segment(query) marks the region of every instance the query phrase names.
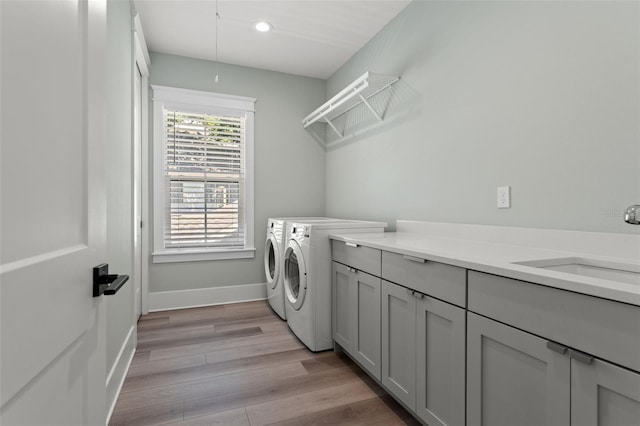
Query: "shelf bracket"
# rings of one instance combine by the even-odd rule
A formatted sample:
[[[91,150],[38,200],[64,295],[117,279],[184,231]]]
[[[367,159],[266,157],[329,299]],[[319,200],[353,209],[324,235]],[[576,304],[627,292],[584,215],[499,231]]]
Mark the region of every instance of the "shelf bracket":
[[[362,94],[357,95],[359,96],[360,100],[364,103],[377,119],[380,122],[384,121],[383,120],[381,116],[377,113],[369,103],[362,95]]]
[[[329,125],[338,135],[338,136],[342,138],[343,136],[330,120],[326,117],[325,116],[325,120]]]

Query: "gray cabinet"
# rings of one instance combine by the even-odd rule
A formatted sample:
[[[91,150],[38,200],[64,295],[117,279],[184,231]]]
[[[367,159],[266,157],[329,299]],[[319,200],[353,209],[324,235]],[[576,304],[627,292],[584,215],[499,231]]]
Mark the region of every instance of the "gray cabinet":
[[[467,337],[467,422],[468,426],[483,425],[528,426],[549,425],[570,425],[570,359],[561,349],[557,351],[549,348],[547,340],[468,312]]]
[[[381,279],[364,271],[380,274],[381,251],[361,246],[333,241],[332,246],[334,261],[332,265],[333,301],[333,335],[336,342],[374,377],[380,380],[387,390],[424,421],[431,425],[465,425],[465,343],[466,315],[464,309],[431,297],[415,290],[416,285],[424,291],[429,290],[448,297],[460,304],[465,304],[465,273],[463,269],[406,256],[397,256],[384,252],[383,270],[391,277],[406,280],[411,289]]]
[[[382,382],[390,392],[411,409],[415,409],[416,377],[416,364],[415,360],[416,352],[416,298],[412,295],[412,291],[405,288],[383,280],[382,287]]]
[[[332,289],[333,307],[332,312],[333,338],[344,350],[350,353],[352,346],[353,332],[353,324],[351,287],[350,283],[351,277],[351,268],[334,261],[332,264]]]
[[[613,363],[640,372],[640,306],[636,306],[518,280],[472,271],[468,271],[468,309],[481,315],[577,349]]]
[[[640,425],[640,374],[593,357],[565,346],[469,312],[468,319],[467,420],[467,425],[538,425],[542,424],[582,426],[625,426]]]
[[[383,251],[382,256],[382,278],[405,286],[419,292],[462,307],[466,307],[466,269],[428,260],[424,258]]]
[[[379,250],[353,243],[348,243],[334,240],[332,243],[332,258],[333,260],[358,270],[366,272],[375,276],[381,276],[381,251]]]
[[[379,380],[381,376],[381,341],[381,320],[380,316],[381,290],[381,280],[377,277],[333,261],[333,330],[334,340],[346,351],[351,355],[372,375]]]
[[[453,425],[462,426],[465,422],[465,339],[466,319],[465,310],[398,285],[382,280],[382,382],[390,392],[416,413],[421,419],[431,426],[442,425]]]
[[[381,379],[381,283],[381,279],[360,271],[355,271],[353,275],[353,283],[354,292],[353,299],[354,325],[353,354],[357,361],[377,379]]]
[[[382,251],[383,296],[382,301],[382,383],[422,420],[431,426],[465,425],[465,408],[466,310],[466,269],[431,261],[423,258]]]
[[[614,365],[601,360],[581,357],[580,359],[571,359],[571,417],[573,426],[613,426],[640,425],[640,374]]]
[[[407,408],[429,426],[459,425],[558,426],[640,426],[640,307],[504,277],[473,271],[412,256],[363,247],[358,244],[333,241],[333,332],[335,341]]]
[[[417,314],[416,335],[416,414],[430,426],[460,425],[465,425],[465,359],[466,311],[461,308],[418,293],[416,310]]]

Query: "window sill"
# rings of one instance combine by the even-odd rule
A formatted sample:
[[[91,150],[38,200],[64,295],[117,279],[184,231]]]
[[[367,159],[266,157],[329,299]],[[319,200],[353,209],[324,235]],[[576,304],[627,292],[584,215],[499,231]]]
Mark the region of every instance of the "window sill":
[[[161,252],[156,252],[152,254],[153,259],[153,263],[163,263],[186,262],[201,261],[220,260],[243,259],[255,258],[255,248],[247,248],[245,249],[217,251],[195,250],[176,250]]]

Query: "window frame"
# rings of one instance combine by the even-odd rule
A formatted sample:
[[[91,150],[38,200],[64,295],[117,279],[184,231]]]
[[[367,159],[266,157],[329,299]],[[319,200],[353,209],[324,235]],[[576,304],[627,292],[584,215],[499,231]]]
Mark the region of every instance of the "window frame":
[[[152,85],[153,93],[153,181],[153,263],[238,259],[255,258],[254,232],[254,130],[255,98],[238,96],[156,85]],[[163,123],[163,111],[165,107],[176,108],[181,111],[195,113],[243,115],[246,119],[245,126],[245,217],[246,227],[244,248],[239,249],[217,248],[164,248],[165,206],[166,202],[164,189],[165,179],[165,157]]]

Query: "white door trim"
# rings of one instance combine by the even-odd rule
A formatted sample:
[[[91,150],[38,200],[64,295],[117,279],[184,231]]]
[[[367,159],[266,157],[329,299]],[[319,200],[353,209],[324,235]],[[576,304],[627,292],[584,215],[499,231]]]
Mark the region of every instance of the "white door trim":
[[[114,363],[111,369],[108,373],[106,381],[107,397],[107,410],[106,425],[108,425],[114,411],[116,404],[136,351],[136,340],[137,336],[136,332],[138,324],[134,323],[131,327],[122,345]],[[112,383],[117,383],[113,387]]]
[[[134,301],[134,303],[141,303],[141,315],[148,314],[149,296],[148,281],[151,235],[150,229],[149,198],[150,191],[149,182],[149,126],[149,101],[148,94],[150,67],[150,59],[139,14],[135,13],[133,17],[133,62],[132,73],[136,72],[136,64],[139,69],[142,77],[141,110],[141,157],[140,174],[142,179],[141,192],[141,213],[142,217],[141,248],[142,253],[141,266],[141,301]],[[138,218],[133,218],[135,223]]]

